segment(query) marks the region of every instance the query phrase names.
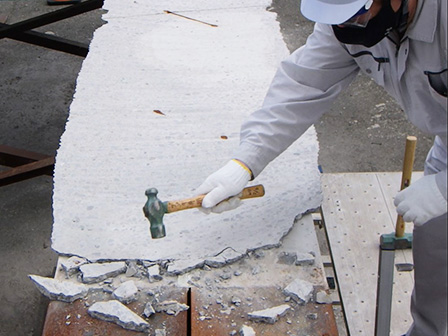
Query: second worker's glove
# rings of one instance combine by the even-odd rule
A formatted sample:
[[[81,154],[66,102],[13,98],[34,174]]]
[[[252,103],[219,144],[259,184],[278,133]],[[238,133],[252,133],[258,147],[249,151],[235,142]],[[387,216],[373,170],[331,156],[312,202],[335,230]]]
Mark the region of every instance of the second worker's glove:
[[[403,216],[404,221],[409,222],[414,222],[415,226],[420,226],[432,219],[442,215],[447,212],[447,201],[442,194],[439,189],[436,182],[436,175],[428,175],[423,177],[408,187],[397,194],[394,201],[398,214]]]
[[[251,172],[244,164],[236,160],[230,160],[227,164],[217,171],[209,176],[196,190],[196,194],[207,194],[203,200],[202,207],[206,209],[210,209],[213,212],[220,213],[224,211],[235,209],[241,202],[238,196],[247,184],[251,178]],[[210,212],[206,210],[205,212]]]

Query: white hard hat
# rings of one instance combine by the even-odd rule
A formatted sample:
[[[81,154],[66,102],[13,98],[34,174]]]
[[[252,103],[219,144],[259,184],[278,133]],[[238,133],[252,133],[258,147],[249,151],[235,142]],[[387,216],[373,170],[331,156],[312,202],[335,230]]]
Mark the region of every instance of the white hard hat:
[[[361,9],[369,0],[302,0],[301,5],[301,11],[304,16],[310,20],[321,23],[334,25],[343,23],[349,19]]]

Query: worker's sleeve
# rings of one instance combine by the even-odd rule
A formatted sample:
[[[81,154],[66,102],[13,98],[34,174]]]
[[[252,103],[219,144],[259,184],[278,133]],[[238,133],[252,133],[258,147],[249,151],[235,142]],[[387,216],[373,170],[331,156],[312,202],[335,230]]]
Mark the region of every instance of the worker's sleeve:
[[[331,26],[316,24],[313,32],[308,39],[306,45],[298,49],[282,62],[274,77],[261,108],[253,113],[243,124],[241,130],[240,146],[233,156],[244,163],[252,170],[254,178],[274,159],[292,144],[296,140],[329,109],[340,92],[349,85],[358,72],[358,67],[352,58],[334,36]]]

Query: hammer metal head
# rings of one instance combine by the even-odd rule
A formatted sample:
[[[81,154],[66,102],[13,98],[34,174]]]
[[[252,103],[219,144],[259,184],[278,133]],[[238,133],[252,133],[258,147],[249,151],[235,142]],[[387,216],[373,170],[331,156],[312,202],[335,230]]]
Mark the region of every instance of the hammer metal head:
[[[150,188],[145,191],[145,195],[147,196],[147,200],[143,208],[143,212],[148,219],[150,223],[150,227],[151,237],[154,239],[162,238],[166,236],[165,227],[163,223],[163,217],[166,212],[166,205],[157,198],[158,190],[155,188]]]

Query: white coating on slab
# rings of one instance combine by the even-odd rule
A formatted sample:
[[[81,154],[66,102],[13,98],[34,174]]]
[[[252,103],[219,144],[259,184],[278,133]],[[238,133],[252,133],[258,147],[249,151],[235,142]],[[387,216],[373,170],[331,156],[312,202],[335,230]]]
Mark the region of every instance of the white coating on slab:
[[[52,246],[59,253],[86,257],[90,260],[117,259],[180,260],[185,267],[197,265],[199,260],[211,260],[230,246],[236,255],[264,246],[276,246],[292,226],[296,216],[321,204],[320,176],[317,167],[318,145],[314,127],[276,160],[270,164],[254,182],[265,185],[266,195],[262,198],[244,201],[238,209],[218,215],[206,215],[195,209],[164,215],[167,238],[151,240],[148,220],[144,217],[142,208],[146,200],[145,190],[150,187],[157,187],[161,201],[189,198],[206,177],[226,163],[238,145],[240,124],[250,113],[260,107],[267,89],[279,63],[288,54],[275,13],[265,11],[271,1],[261,0],[239,1],[226,0],[217,2],[209,0],[190,2],[176,0],[160,2],[125,2],[117,0],[106,0],[104,7],[109,12],[103,17],[109,22],[96,31],[78,79],[76,92],[56,160],[53,203],[54,215]],[[165,13],[165,9],[216,25],[212,26]]]

